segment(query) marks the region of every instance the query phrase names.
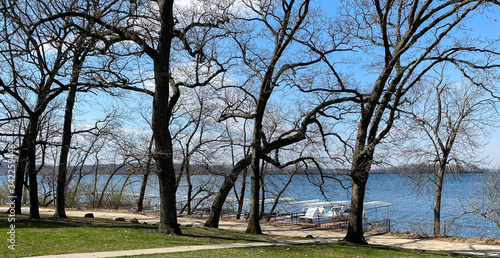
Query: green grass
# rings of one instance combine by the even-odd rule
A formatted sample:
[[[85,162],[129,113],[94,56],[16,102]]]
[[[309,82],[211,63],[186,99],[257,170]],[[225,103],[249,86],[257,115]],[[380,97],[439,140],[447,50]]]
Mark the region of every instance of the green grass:
[[[426,251],[403,249],[394,247],[370,245],[367,246],[336,242],[338,243],[323,243],[279,246],[251,248],[238,248],[194,251],[188,252],[164,254],[147,255],[147,257],[160,258],[161,257],[177,257],[181,258],[188,257],[268,257],[360,257],[425,257],[480,257],[475,256],[442,252]],[[146,256],[126,256],[129,257],[146,257]]]
[[[16,215],[15,229],[16,245],[14,251],[6,247],[9,245],[7,232],[11,224],[7,220],[7,214],[0,214],[0,232],[6,232],[1,234],[3,245],[0,249],[0,257],[15,257],[35,255],[41,255],[122,250],[141,249],[190,245],[218,244],[223,243],[272,241],[286,240],[292,238],[263,235],[248,235],[241,232],[207,228],[182,228],[183,236],[160,235],[157,231],[157,227],[153,225],[135,224],[128,222],[117,222],[105,219],[83,218],[58,219],[50,217],[43,217],[39,221],[28,219],[27,215]]]
[[[31,220],[25,215],[16,215],[16,245],[15,250],[8,249],[7,234],[10,224],[7,220],[7,214],[0,214],[0,232],[3,232],[4,244],[0,249],[0,257],[13,257],[58,254],[140,249],[192,245],[221,244],[228,243],[243,242],[284,241],[294,238],[263,235],[250,235],[236,231],[205,228],[181,228],[184,235],[180,236],[161,235],[157,233],[157,227],[152,225],[134,224],[127,222],[119,222],[103,219],[80,218],[58,219],[51,217],[44,217],[40,220]],[[363,246],[344,243],[318,243],[310,244],[250,248],[235,248],[152,255],[146,257],[305,257],[444,257],[472,257],[468,255],[462,255],[443,252],[434,252],[403,249],[385,246]]]

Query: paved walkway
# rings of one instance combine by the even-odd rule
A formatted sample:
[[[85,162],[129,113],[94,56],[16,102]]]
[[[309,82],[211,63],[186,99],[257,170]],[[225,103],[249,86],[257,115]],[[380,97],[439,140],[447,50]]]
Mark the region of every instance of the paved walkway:
[[[130,255],[192,251],[196,250],[240,247],[267,246],[305,243],[317,241],[334,241],[342,239],[345,233],[326,230],[304,229],[299,229],[279,226],[266,225],[262,225],[263,233],[268,234],[281,235],[297,237],[304,237],[308,235],[312,235],[316,238],[313,240],[304,240],[280,242],[240,243],[216,245],[188,246],[183,246],[167,248],[144,249],[140,250],[115,251],[94,253],[42,256],[45,257],[112,257]],[[496,257],[500,257],[500,245],[471,244],[463,243],[456,243],[431,239],[404,238],[382,235],[369,235],[365,237],[370,244],[394,246],[403,248],[451,252]],[[140,222],[155,223],[159,221],[159,217],[146,216],[141,214],[92,212],[96,218],[104,218],[113,219],[117,217],[122,217],[128,220],[135,218]],[[220,221],[220,228],[227,229],[238,230],[242,231],[246,229],[246,224],[234,221]],[[178,222],[182,225],[191,224],[195,226],[203,226],[204,220],[200,219],[186,218],[180,217]],[[67,216],[82,217],[89,211],[67,211]],[[44,214],[53,214],[55,210],[47,209],[41,209],[40,212]]]
[[[164,248],[140,249],[134,250],[112,251],[103,252],[85,253],[66,254],[60,255],[34,256],[29,257],[32,258],[36,257],[51,258],[84,258],[91,257],[95,258],[100,257],[117,257],[122,256],[145,255],[150,254],[173,253],[202,250],[222,249],[227,248],[234,248],[259,247],[274,246],[283,245],[298,244],[311,243],[315,240],[298,240],[296,241],[272,242],[241,243],[224,244],[206,245],[183,246]]]

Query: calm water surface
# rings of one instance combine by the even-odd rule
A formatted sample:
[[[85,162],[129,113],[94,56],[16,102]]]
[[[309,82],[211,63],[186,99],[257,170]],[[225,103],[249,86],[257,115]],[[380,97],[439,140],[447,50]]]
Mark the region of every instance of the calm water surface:
[[[378,209],[378,218],[385,218],[387,213],[391,221],[391,230],[402,232],[410,231],[420,233],[432,234],[433,212],[433,187],[419,193],[409,185],[409,180],[399,175],[385,174],[373,174],[369,177],[365,201],[383,201],[393,204],[388,208]],[[464,237],[479,237],[500,238],[500,230],[493,222],[487,221],[478,215],[468,215],[456,218],[466,210],[470,210],[467,205],[465,200],[473,195],[477,196],[480,192],[482,181],[486,174],[472,173],[458,176],[449,176],[445,178],[442,200],[441,221],[446,222],[455,222],[444,227],[446,234]],[[323,191],[317,186],[310,183],[311,180],[318,185],[322,182],[317,178],[297,174],[283,196],[295,198],[299,200],[324,199],[323,194],[331,201],[350,200],[350,194],[349,189],[345,189],[337,182],[332,180],[324,182],[322,186]],[[273,198],[273,194],[288,180],[288,175],[273,175],[266,178],[268,192],[266,197]],[[132,176],[126,192],[139,193],[141,176]],[[157,178],[152,175],[146,193],[154,195],[158,194]],[[208,176],[192,176],[194,186],[208,181]],[[214,187],[210,190],[216,192],[222,181],[221,177],[214,179],[212,176],[211,183]],[[115,176],[112,182],[118,186],[113,189],[119,189],[126,176]],[[178,191],[178,197],[185,195],[187,187],[185,180],[181,184]],[[280,208],[281,213],[290,208],[288,204]],[[105,182],[106,177],[101,175],[99,181]],[[373,216],[373,212],[366,212],[369,218]],[[90,181],[94,179],[89,176],[85,179]],[[5,181],[7,177],[1,177],[0,181]],[[249,196],[249,185],[245,196]],[[344,186],[350,186],[347,179]],[[239,189],[239,181],[236,188]],[[247,183],[251,182],[249,177]],[[204,207],[209,207],[209,203]]]

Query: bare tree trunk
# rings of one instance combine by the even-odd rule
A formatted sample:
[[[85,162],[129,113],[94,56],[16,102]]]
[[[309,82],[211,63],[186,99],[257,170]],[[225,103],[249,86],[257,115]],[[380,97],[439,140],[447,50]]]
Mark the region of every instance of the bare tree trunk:
[[[193,186],[191,182],[190,170],[189,169],[189,164],[188,164],[185,169],[186,169],[186,178],[188,185],[187,202],[187,214],[190,215],[191,215],[192,211],[191,207],[192,197],[193,199],[192,194]]]
[[[97,208],[101,208],[102,206],[102,204],[106,191],[110,184],[112,179],[117,172],[126,165],[126,161],[123,161],[125,162],[116,168],[114,170],[109,176],[101,192],[101,194],[97,203]],[[128,177],[127,178],[128,180]],[[97,180],[96,181],[97,183]]]
[[[22,145],[20,146],[20,150],[16,169],[15,182],[15,209],[15,214],[22,214],[21,208],[23,201],[23,193],[25,181],[26,172],[26,168],[28,156],[27,145],[27,138],[23,137]]]
[[[441,215],[441,205],[442,193],[444,177],[447,161],[440,161],[438,172],[436,180],[435,196],[434,211],[434,235],[437,236],[441,235],[440,227],[441,225],[441,219],[440,221]]]
[[[137,204],[137,212],[142,212],[144,208],[143,205],[145,195],[145,191],[147,186],[148,177],[150,172],[148,169],[144,174],[143,177],[140,190],[139,196]]]
[[[61,218],[67,218],[65,211],[66,201],[65,203],[66,193],[66,184],[68,156],[72,137],[72,131],[73,111],[76,98],[77,86],[83,64],[88,51],[81,48],[85,40],[85,36],[81,36],[77,43],[76,51],[72,61],[72,73],[70,81],[70,85],[66,102],[63,129],[60,158],[59,161],[57,182],[56,197],[56,207],[55,216]]]
[[[292,179],[298,170],[297,168],[290,176],[287,182],[282,189],[281,189],[276,197],[276,198],[266,219],[268,221],[270,221],[271,217],[275,210],[279,202],[279,200],[281,196],[285,191],[292,181]]]
[[[159,33],[159,38],[157,50],[154,59],[155,92],[153,102],[152,127],[154,140],[156,147],[155,158],[156,160],[160,194],[160,213],[159,233],[180,235],[181,231],[177,221],[176,202],[176,183],[175,172],[173,162],[173,151],[172,140],[169,125],[172,115],[173,109],[179,97],[179,89],[174,85],[170,85],[170,57],[171,45],[174,34],[173,0],[158,1],[161,26]],[[172,91],[169,90],[172,86]]]
[[[174,171],[173,164],[171,161],[167,160],[157,159],[158,167],[158,174],[160,190],[160,222],[159,229],[160,233],[169,234],[173,234],[180,235],[181,231],[177,221],[176,201],[175,180],[175,175],[168,171]]]
[[[115,205],[115,209],[118,209],[120,207],[122,198],[123,198],[123,193],[132,174],[133,173],[129,173],[126,178],[123,184],[122,185],[122,186],[119,193],[119,197],[116,204]]]
[[[83,176],[81,174],[78,178],[78,179],[74,187],[73,194],[71,198],[72,205],[75,206],[77,204],[76,199],[76,198],[78,191],[81,181],[81,180]]]
[[[262,147],[262,127],[263,117],[266,105],[270,95],[270,93],[261,92],[259,100],[264,100],[258,103],[254,125],[253,138],[252,143],[251,166],[251,187],[249,215],[247,228],[245,232],[253,234],[263,234],[260,225],[260,211],[259,207],[261,174],[260,167]],[[264,83],[264,88],[266,85]]]
[[[67,165],[69,151],[72,134],[71,129],[72,118],[73,108],[75,102],[76,94],[76,85],[72,85],[69,90],[67,99],[66,104],[62,139],[61,150],[59,163],[58,170],[57,182],[56,197],[56,207],[55,216],[61,218],[67,218],[65,211],[65,193],[66,187]]]
[[[220,218],[221,214],[222,208],[227,197],[231,190],[239,175],[250,163],[251,156],[247,156],[236,164],[229,175],[225,177],[225,179],[217,195],[214,199],[209,216],[206,222],[205,221],[205,226],[209,227],[218,228]]]
[[[261,188],[262,196],[260,204],[260,212],[259,219],[260,221],[263,217],[265,212],[265,200],[266,198],[265,193],[264,176],[265,175],[261,175]],[[263,169],[262,171],[264,171]]]
[[[30,208],[30,218],[35,219],[40,219],[39,209],[38,190],[37,174],[36,163],[36,140],[38,129],[38,121],[39,117],[37,115],[33,115],[30,119],[29,127],[27,132],[25,136],[27,139],[27,145],[28,159],[27,166],[28,170],[29,186]]]
[[[82,61],[75,57],[73,61],[73,72],[71,80],[72,85],[70,86],[68,94],[66,101],[64,121],[60,156],[58,170],[57,182],[56,197],[56,207],[55,216],[61,218],[67,218],[65,211],[65,199],[66,183],[68,160],[68,156],[71,142],[72,134],[72,128],[73,112],[76,96],[77,87],[75,83],[78,81],[79,74],[81,69]]]
[[[368,244],[364,237],[363,226],[363,205],[370,168],[371,158],[372,155],[358,155],[360,154],[354,156],[351,172],[352,192],[349,216],[348,230],[344,240],[348,242],[362,244]]]
[[[245,232],[253,234],[262,234],[262,232],[259,221],[260,215],[259,199],[260,195],[260,173],[259,164],[256,165],[252,164],[251,177],[251,185],[250,204],[247,228]],[[252,163],[260,161],[259,160],[255,161],[252,161]]]
[[[144,208],[143,205],[146,189],[149,175],[151,171],[152,165],[153,154],[152,153],[153,143],[154,139],[151,139],[149,143],[148,150],[148,154],[145,166],[146,166],[145,171],[143,175],[143,179],[141,185],[139,196],[137,204],[137,210],[138,212],[142,212]]]
[[[246,186],[246,179],[248,171],[248,170],[249,169],[245,168],[242,175],[242,180],[240,192],[240,197],[238,201],[238,207],[236,215],[236,219],[240,219],[241,218],[241,214],[243,210],[244,201]]]

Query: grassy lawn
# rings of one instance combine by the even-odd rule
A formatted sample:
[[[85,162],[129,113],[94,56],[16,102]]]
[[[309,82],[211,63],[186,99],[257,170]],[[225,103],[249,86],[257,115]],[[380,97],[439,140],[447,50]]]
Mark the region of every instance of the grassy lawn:
[[[266,247],[250,248],[239,248],[195,251],[179,253],[148,255],[147,257],[159,258],[162,257],[217,257],[305,257],[393,257],[478,257],[480,256],[475,256],[442,252],[411,250],[385,246],[377,246],[373,245],[367,246],[363,246],[345,243],[320,243],[318,244],[311,244],[293,245]],[[146,256],[127,256],[138,258]]]
[[[190,245],[219,244],[228,243],[245,242],[282,241],[293,239],[289,237],[281,237],[265,235],[249,235],[236,231],[205,228],[182,228],[184,236],[177,236],[159,235],[154,225],[134,224],[127,222],[117,222],[105,219],[83,218],[56,219],[47,215],[40,220],[31,220],[25,215],[16,215],[15,230],[16,243],[15,250],[9,250],[7,241],[10,224],[7,215],[3,213],[0,217],[0,227],[4,233],[4,245],[0,249],[0,257],[13,257],[73,253],[141,249]],[[286,257],[441,257],[472,257],[468,255],[453,254],[444,252],[433,252],[403,249],[385,246],[362,246],[344,243],[318,243],[316,244],[309,244],[251,248],[238,248],[196,251],[170,254],[147,255],[147,257]]]
[[[63,254],[68,253],[91,252],[154,248],[187,245],[219,244],[223,243],[246,242],[275,241],[292,239],[288,237],[280,237],[264,235],[249,235],[235,231],[205,228],[182,228],[184,236],[176,236],[160,235],[156,232],[157,227],[152,225],[134,224],[127,222],[117,222],[105,219],[83,218],[56,219],[47,216],[38,221],[28,219],[28,215],[16,215],[15,228],[15,235],[16,245],[14,250],[8,249],[9,242],[7,241],[10,224],[7,215],[3,213],[0,216],[0,225],[3,245],[0,249],[0,257],[15,257],[35,255]]]

